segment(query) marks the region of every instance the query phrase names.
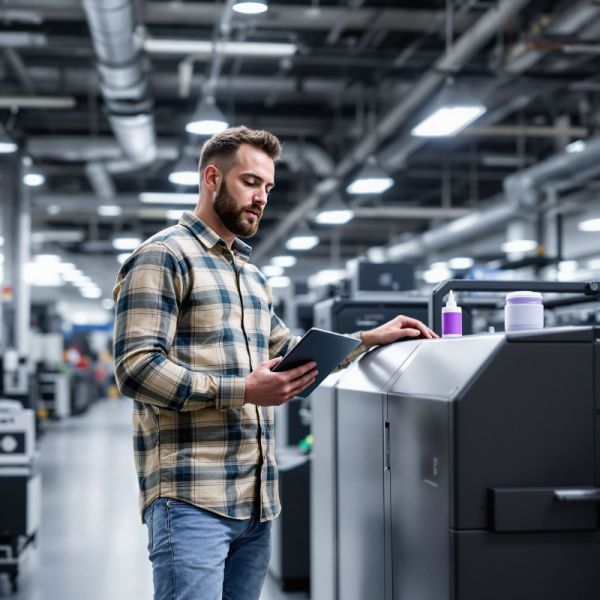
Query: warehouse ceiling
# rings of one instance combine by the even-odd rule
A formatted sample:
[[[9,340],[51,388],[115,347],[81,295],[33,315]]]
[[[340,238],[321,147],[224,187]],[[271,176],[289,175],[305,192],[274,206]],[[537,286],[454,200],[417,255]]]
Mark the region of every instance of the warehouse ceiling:
[[[271,0],[266,14],[251,16],[231,12],[231,2],[162,1],[127,0],[0,0],[0,121],[45,176],[46,184],[31,191],[36,249],[82,255],[89,264],[105,265],[98,281],[107,295],[117,267],[111,238],[124,233],[147,237],[171,223],[165,211],[192,205],[144,204],[138,195],[145,192],[195,192],[169,183],[168,175],[181,156],[193,163],[205,138],[187,134],[184,127],[202,98],[213,98],[230,123],[268,129],[280,137],[286,150],[276,173],[277,184],[257,236],[252,241],[261,265],[278,252],[294,227],[281,225],[292,214],[297,225],[305,218],[322,240],[313,250],[302,254],[297,274],[343,261],[471,211],[501,191],[504,177],[559,151],[572,141],[587,137],[598,127],[600,92],[598,72],[600,5],[597,1],[514,0],[519,10],[505,10],[495,22],[492,11],[506,9],[507,0]],[[340,227],[315,225],[314,215],[336,188],[342,191],[370,155],[394,178],[394,185],[381,195],[343,196],[356,212],[355,219]],[[414,139],[410,130],[439,103],[457,97],[484,103],[488,112],[454,138]],[[230,52],[205,50],[198,44],[249,42],[295,44],[296,52],[287,56],[251,56],[246,49]],[[105,32],[118,37],[122,18],[112,27],[97,10],[103,8],[131,11],[131,28],[107,50],[101,46]],[[130,44],[135,57],[121,65],[111,52]],[[98,215],[98,206],[118,205],[123,211],[117,216]],[[481,33],[483,19],[497,24]]]

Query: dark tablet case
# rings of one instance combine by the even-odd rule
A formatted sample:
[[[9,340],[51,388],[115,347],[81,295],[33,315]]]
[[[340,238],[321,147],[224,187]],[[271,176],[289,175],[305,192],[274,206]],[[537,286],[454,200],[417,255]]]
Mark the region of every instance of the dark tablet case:
[[[361,341],[355,338],[315,328],[311,328],[301,339],[297,344],[272,371],[284,371],[294,368],[311,361],[316,361],[318,374],[313,384],[301,392],[298,396],[305,398],[312,393],[329,374],[355,349],[360,345]]]

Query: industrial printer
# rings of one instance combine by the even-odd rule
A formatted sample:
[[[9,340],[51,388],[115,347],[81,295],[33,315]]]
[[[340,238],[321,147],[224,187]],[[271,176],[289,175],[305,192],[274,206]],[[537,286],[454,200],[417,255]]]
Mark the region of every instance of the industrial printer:
[[[600,533],[598,515],[600,496],[600,329],[593,327],[568,327],[516,333],[483,334],[450,339],[404,341],[372,350],[344,371],[330,376],[312,395],[314,445],[311,475],[311,595],[314,600],[539,600],[593,599],[600,597]]]
[[[0,573],[6,573],[9,577],[13,592],[17,590],[19,561],[23,552],[34,540],[40,525],[41,513],[41,477],[35,466],[36,448],[35,425],[35,417],[33,409],[24,409],[20,401],[0,399]]]

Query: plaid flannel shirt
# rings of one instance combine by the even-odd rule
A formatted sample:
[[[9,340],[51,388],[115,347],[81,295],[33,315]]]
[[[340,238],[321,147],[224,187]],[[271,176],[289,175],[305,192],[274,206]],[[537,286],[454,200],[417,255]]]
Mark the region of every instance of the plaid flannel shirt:
[[[275,518],[280,512],[274,445],[274,408],[244,403],[245,377],[261,362],[288,352],[298,341],[273,311],[271,289],[262,273],[248,261],[252,248],[236,238],[231,251],[214,232],[192,213],[184,213],[179,223],[158,233],[142,244],[121,267],[114,290],[115,312],[114,356],[116,380],[121,393],[134,400],[133,419],[134,453],[140,491],[141,514],[157,497],[172,497],[230,518],[249,519],[259,494],[261,522]],[[366,349],[362,344],[338,368],[344,367]]]

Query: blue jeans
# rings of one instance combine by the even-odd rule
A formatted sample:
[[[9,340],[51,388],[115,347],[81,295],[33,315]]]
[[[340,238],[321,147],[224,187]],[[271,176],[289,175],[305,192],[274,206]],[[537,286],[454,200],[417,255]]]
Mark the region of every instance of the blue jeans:
[[[271,553],[271,522],[260,523],[254,516],[251,520],[237,520],[223,517],[180,501],[160,497],[148,507],[144,515],[149,535],[148,551],[153,568],[154,600],[259,600]]]

